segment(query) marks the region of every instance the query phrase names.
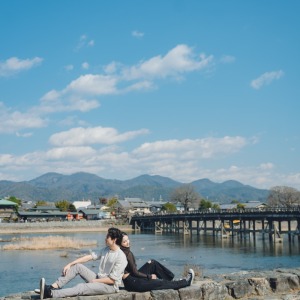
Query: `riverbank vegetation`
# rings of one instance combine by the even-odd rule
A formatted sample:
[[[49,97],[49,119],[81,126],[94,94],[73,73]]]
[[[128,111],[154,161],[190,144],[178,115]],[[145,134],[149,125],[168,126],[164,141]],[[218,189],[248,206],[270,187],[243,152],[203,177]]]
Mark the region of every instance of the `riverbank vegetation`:
[[[98,245],[96,240],[87,240],[75,239],[70,237],[58,236],[40,236],[38,237],[26,237],[16,238],[12,239],[9,243],[1,247],[2,250],[38,250],[61,249],[80,249],[86,247]]]

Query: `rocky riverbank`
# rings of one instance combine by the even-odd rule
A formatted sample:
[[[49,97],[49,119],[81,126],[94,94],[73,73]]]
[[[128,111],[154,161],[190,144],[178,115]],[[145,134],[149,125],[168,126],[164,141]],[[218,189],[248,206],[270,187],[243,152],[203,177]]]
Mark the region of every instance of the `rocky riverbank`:
[[[271,271],[249,272],[240,272],[224,275],[217,275],[211,278],[206,278],[198,279],[192,286],[178,290],[162,290],[140,293],[129,292],[122,290],[116,294],[93,296],[81,296],[73,297],[74,300],[117,300],[121,299],[126,300],[212,300],[230,300],[237,299],[258,300],[262,299],[267,300],[300,300],[300,268],[294,269],[278,269]],[[38,300],[40,296],[31,291],[10,295],[0,298],[0,300]]]

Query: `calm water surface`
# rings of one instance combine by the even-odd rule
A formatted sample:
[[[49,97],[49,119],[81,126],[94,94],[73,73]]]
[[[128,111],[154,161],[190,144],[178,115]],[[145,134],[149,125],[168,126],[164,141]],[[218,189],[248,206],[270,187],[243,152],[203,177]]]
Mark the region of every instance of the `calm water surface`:
[[[159,235],[149,234],[130,234],[131,248],[136,256],[138,267],[151,258],[158,260],[167,266],[175,273],[176,277],[181,277],[186,264],[199,266],[205,275],[235,272],[242,270],[265,270],[283,267],[290,268],[299,266],[300,244],[297,239],[289,243],[286,238],[282,244],[271,244],[268,239],[262,241],[261,237],[242,239],[236,237],[227,239],[209,236],[188,236],[168,234]],[[60,274],[64,265],[80,256],[88,253],[90,249],[68,250],[68,257],[60,256],[67,250],[19,251],[21,250],[9,251],[0,250],[0,296],[31,290],[38,288],[40,277],[45,277],[48,284],[52,283]],[[98,240],[98,247],[105,247],[104,240],[106,233],[67,233],[62,235],[79,239]],[[43,236],[47,234],[17,234],[13,235],[1,235],[2,239],[8,239],[12,237],[29,236]],[[98,261],[86,264],[97,272],[98,266]],[[81,281],[79,279],[70,283],[70,285]],[[0,246],[6,244],[1,242]]]

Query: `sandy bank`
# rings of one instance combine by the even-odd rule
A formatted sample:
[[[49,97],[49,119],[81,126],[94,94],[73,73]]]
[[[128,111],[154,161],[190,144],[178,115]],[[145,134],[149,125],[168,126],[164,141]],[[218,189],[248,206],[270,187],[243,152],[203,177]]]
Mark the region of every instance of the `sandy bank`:
[[[0,234],[7,234],[30,233],[50,233],[73,232],[105,232],[111,227],[116,227],[124,231],[129,232],[133,229],[129,224],[119,224],[115,221],[104,221],[100,220],[98,221],[78,221],[74,222],[70,221],[60,222],[55,222],[33,223],[0,223]]]

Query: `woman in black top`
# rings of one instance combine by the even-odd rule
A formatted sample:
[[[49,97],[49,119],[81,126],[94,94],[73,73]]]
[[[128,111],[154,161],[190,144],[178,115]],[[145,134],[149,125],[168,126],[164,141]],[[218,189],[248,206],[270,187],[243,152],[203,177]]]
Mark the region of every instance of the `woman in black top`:
[[[123,280],[124,285],[126,290],[131,291],[140,292],[144,292],[153,290],[168,289],[178,289],[186,287],[191,285],[193,281],[194,277],[194,272],[191,268],[186,278],[181,280],[173,281],[174,275],[172,272],[155,260],[151,260],[144,264],[138,271],[134,255],[130,250],[130,242],[127,234],[124,231],[122,234],[121,248],[125,254],[127,258],[128,263],[125,269]]]

